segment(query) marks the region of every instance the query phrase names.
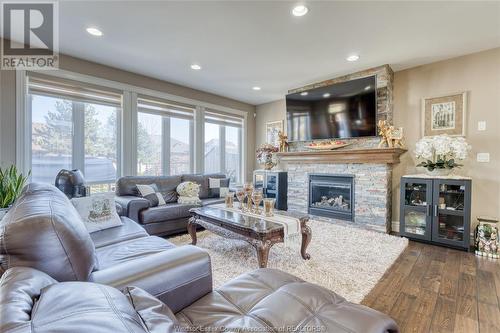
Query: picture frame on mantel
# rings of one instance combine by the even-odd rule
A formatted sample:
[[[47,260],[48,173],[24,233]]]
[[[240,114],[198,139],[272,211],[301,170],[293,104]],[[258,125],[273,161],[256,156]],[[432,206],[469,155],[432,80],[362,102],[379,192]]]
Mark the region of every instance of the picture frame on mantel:
[[[278,121],[266,122],[266,143],[270,144],[276,147],[279,147],[279,132],[283,132],[284,127],[283,123],[283,119]]]
[[[467,117],[467,92],[459,92],[453,94],[422,98],[421,123],[421,137],[445,134],[452,136],[465,136]]]

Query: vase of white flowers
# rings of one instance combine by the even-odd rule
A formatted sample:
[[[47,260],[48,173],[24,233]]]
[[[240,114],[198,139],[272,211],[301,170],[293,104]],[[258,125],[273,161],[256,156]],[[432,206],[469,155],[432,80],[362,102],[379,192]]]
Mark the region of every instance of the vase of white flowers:
[[[424,137],[417,142],[415,152],[417,158],[423,160],[424,160],[416,166],[425,168],[426,172],[432,175],[442,176],[450,174],[454,169],[463,166],[456,161],[465,160],[471,147],[463,137],[451,137],[447,135],[440,135],[438,136]]]

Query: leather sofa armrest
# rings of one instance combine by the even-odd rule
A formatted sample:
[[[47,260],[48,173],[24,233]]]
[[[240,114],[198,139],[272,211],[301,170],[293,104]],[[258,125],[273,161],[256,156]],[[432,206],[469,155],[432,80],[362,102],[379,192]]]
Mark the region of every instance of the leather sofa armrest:
[[[121,216],[126,216],[138,223],[140,223],[139,218],[139,213],[141,210],[149,208],[150,204],[148,200],[144,198],[133,196],[115,196],[115,202],[121,206]]]
[[[210,258],[207,252],[197,247],[190,245],[186,245],[151,255],[124,262],[106,269],[93,272],[91,276],[91,281],[112,286],[121,289],[131,286],[138,287],[145,290],[165,303],[175,313],[212,291],[212,275]]]

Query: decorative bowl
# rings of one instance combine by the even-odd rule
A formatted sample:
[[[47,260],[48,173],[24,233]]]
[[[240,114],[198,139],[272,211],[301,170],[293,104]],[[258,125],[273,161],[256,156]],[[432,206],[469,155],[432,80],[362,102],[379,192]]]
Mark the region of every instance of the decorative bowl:
[[[336,149],[350,145],[351,144],[344,141],[337,140],[333,140],[335,141],[331,141],[313,142],[308,145],[305,146],[306,148],[314,150],[331,150]]]

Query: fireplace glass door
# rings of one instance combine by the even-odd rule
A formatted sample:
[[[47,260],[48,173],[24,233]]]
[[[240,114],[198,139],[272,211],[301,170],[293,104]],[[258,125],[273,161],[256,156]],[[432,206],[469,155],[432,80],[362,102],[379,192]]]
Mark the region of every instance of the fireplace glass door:
[[[351,204],[350,200],[351,190],[349,185],[339,184],[313,184],[312,187],[311,206],[326,209],[328,209],[347,212],[351,210]]]
[[[324,216],[352,220],[353,206],[353,177],[333,176],[322,175],[316,177],[312,176],[310,180],[309,209],[311,213],[318,214]]]

